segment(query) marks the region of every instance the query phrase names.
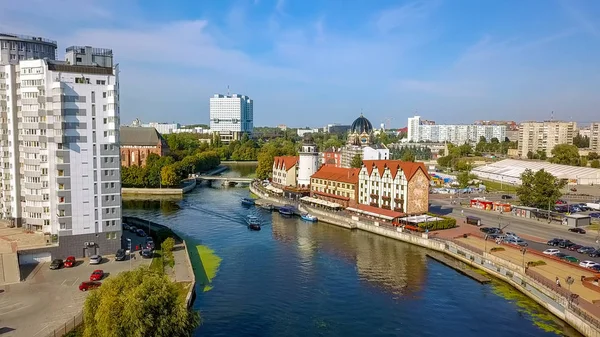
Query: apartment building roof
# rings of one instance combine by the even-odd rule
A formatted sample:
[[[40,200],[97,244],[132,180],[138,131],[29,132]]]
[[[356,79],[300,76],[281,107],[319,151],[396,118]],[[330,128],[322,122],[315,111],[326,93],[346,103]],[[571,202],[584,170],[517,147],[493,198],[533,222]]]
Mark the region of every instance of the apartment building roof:
[[[54,61],[48,60],[48,70],[71,73],[85,74],[106,75],[113,75],[113,68],[109,67],[92,66],[76,65],[67,64],[67,63],[59,61]]]
[[[366,160],[362,163],[367,169],[369,176],[375,168],[378,170],[380,177],[384,172],[387,167],[389,169],[393,179],[394,179],[399,171],[403,171],[405,175],[407,180],[409,180],[421,169],[430,180],[430,177],[425,167],[424,163],[420,162],[409,162],[397,160]]]
[[[355,184],[357,184],[359,175],[360,169],[356,168],[343,168],[331,166],[322,166],[318,171],[311,176],[311,178],[321,179],[334,181]]]
[[[153,127],[134,127],[120,126],[120,144],[126,146],[157,146],[160,142],[164,140],[158,131]]]
[[[285,166],[286,171],[290,169],[297,164],[299,160],[299,156],[276,156],[278,157],[274,157],[274,167],[277,169],[281,169]]]

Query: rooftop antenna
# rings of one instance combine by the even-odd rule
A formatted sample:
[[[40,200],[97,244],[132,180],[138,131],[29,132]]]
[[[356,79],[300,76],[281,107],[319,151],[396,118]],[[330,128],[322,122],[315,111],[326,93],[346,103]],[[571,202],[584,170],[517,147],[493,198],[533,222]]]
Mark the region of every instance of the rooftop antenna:
[[[554,119],[554,111],[552,111],[551,114],[551,119],[549,120],[553,121]]]
[[[228,84],[227,87],[227,96],[230,96],[230,89]]]

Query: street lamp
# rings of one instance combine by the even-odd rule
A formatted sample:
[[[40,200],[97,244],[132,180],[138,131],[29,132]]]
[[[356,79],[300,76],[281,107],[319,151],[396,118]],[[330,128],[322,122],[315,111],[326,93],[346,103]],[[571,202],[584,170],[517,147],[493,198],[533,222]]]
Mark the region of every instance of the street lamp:
[[[527,251],[527,247],[526,249],[525,247],[521,249],[523,259],[522,260],[522,267],[525,268],[525,255]]]
[[[130,238],[125,239],[127,240],[128,244],[129,257],[130,265],[130,272],[132,267],[131,262],[132,258],[131,254],[132,242]]]

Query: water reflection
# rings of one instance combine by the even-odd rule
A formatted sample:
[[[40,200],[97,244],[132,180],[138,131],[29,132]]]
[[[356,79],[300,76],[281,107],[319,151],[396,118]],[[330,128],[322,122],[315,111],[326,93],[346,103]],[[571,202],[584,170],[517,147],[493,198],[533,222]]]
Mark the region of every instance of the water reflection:
[[[148,199],[150,198],[142,199],[138,199],[139,197],[134,198],[124,198],[122,202],[122,208],[134,210],[136,209],[141,210],[158,210],[162,211],[166,215],[173,214],[177,212],[181,208],[179,204],[180,198],[170,198]]]

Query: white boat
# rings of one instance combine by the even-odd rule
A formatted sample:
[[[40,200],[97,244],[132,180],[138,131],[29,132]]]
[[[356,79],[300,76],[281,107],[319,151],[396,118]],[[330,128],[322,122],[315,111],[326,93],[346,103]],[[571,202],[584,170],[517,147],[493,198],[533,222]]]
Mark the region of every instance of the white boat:
[[[302,215],[301,214],[301,218],[306,221],[314,222],[318,221],[318,218],[315,216],[308,214],[310,213],[306,213]]]

